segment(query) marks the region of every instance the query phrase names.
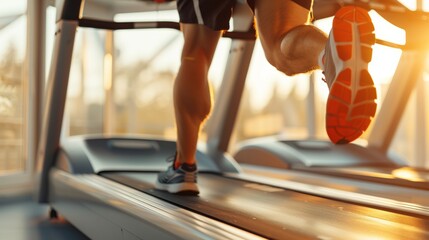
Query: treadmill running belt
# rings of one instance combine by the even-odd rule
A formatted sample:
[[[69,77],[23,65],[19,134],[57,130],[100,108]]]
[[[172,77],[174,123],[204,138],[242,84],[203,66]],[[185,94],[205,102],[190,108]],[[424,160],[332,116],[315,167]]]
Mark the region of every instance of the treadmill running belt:
[[[112,180],[136,189],[186,209],[218,220],[234,226],[270,239],[346,239],[373,239],[382,237],[382,239],[429,239],[429,220],[401,214],[332,200],[255,183],[248,182],[207,173],[200,173],[198,179],[201,192],[199,196],[180,196],[161,191],[155,190],[153,184],[156,178],[156,173],[134,172],[126,173],[122,172],[118,173],[107,172],[100,175]]]

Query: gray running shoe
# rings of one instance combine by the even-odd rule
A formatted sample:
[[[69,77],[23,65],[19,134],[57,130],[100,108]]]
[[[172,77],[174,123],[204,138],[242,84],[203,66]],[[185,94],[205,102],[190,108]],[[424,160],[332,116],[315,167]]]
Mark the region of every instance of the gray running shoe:
[[[199,190],[197,184],[197,169],[196,164],[192,165],[184,163],[178,168],[174,170],[174,159],[171,166],[169,166],[167,170],[158,174],[157,183],[156,181],[155,188],[161,190],[167,191],[176,194],[195,195],[199,194]]]

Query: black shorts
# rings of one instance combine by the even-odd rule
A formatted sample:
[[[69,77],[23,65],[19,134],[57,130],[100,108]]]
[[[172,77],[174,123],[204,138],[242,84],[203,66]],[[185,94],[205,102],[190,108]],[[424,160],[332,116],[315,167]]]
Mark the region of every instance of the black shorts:
[[[214,30],[225,30],[229,29],[229,21],[231,17],[233,8],[237,0],[177,0],[177,7],[179,14],[181,23],[199,24],[204,25]],[[312,0],[291,0],[298,4],[310,10],[312,5]],[[255,0],[247,0],[249,5],[253,10]],[[265,1],[271,1],[269,0],[262,0]]]

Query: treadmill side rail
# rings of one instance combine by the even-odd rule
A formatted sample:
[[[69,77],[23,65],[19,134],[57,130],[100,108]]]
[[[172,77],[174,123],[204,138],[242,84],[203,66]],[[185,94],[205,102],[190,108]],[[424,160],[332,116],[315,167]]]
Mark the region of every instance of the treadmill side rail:
[[[50,176],[52,180],[51,203],[53,207],[64,215],[66,219],[76,226],[91,239],[115,240],[120,239],[217,239],[265,239],[256,235],[176,206],[115,182],[94,174],[83,174],[73,175],[60,170],[52,169]]]

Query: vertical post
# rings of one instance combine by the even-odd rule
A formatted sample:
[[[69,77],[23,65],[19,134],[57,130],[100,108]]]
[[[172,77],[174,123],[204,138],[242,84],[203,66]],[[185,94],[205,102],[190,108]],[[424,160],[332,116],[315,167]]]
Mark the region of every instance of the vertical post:
[[[113,31],[106,31],[105,42],[104,64],[103,69],[104,67],[104,79],[105,101],[103,115],[103,120],[104,124],[103,129],[103,133],[109,135],[113,134],[115,125],[115,117],[114,94],[114,36]]]
[[[254,47],[255,41],[233,40],[231,47],[223,80],[218,94],[216,98],[216,102],[210,119],[209,120],[207,130],[207,152],[213,160],[214,159],[220,169],[224,171],[230,171],[229,166],[223,164],[223,154],[227,151],[237,115],[245,83],[250,62]]]
[[[25,143],[26,147],[27,170],[33,172],[36,165],[38,141],[40,135],[41,121],[41,116],[43,101],[43,97],[45,73],[45,45],[46,23],[46,9],[47,5],[45,0],[28,0],[28,13],[27,24],[28,22],[27,47],[28,51],[27,56],[28,75],[27,93],[24,95],[29,96],[25,99],[28,111],[25,111],[26,127],[27,128],[26,135],[27,142]]]
[[[316,81],[315,76],[316,74],[313,72],[309,77],[309,90],[307,98],[307,120],[308,136],[310,139],[314,139],[316,135],[316,131],[317,127],[316,125],[317,121],[316,106],[315,108],[316,103],[316,99],[315,82]]]
[[[46,203],[49,201],[49,172],[51,168],[55,163],[56,154],[59,147],[62,124],[66,97],[73,50],[75,35],[78,24],[78,19],[81,13],[82,1],[76,0],[56,0],[57,16],[57,28],[55,34],[55,39],[53,53],[46,92],[44,102],[42,129],[39,143],[38,160],[41,170],[39,196],[39,202]]]
[[[426,92],[424,79],[422,75],[417,81],[416,96],[415,100],[416,108],[416,112],[415,119],[416,117],[415,131],[416,135],[415,136],[415,153],[416,151],[415,158],[415,165],[418,167],[425,167],[427,154],[426,150],[427,142],[426,136],[427,130],[426,126],[427,122],[426,113],[427,110],[426,105],[426,95],[425,97]]]

